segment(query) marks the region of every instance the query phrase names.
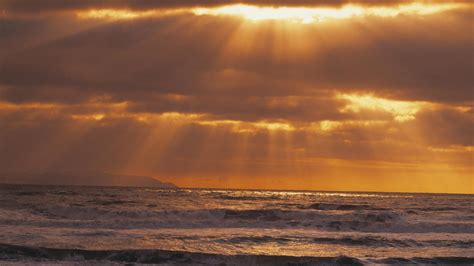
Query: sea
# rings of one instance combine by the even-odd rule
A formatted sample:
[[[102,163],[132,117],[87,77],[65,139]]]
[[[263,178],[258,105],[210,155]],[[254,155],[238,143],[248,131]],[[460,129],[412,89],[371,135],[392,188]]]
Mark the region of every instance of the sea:
[[[87,265],[142,264],[181,265],[364,265],[405,264],[474,265],[474,195],[348,192],[238,190],[204,189],[179,189],[103,187],[0,185],[0,264]]]

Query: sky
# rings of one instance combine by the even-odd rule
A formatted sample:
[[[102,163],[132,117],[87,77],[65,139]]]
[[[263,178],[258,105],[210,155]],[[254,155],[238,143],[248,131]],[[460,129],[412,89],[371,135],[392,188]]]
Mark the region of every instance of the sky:
[[[38,173],[52,171],[96,171],[119,174],[149,176],[184,187],[421,192],[456,193],[474,193],[474,111],[473,107],[474,59],[473,5],[470,1],[456,0],[421,1],[411,0],[168,0],[156,1],[134,0],[0,0],[0,170]]]

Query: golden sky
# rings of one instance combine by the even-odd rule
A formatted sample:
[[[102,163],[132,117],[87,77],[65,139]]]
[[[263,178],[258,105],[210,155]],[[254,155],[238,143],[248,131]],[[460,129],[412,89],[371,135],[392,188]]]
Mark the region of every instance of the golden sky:
[[[245,188],[474,193],[474,112],[473,105],[474,65],[473,7],[470,1],[456,0],[423,1],[409,0],[241,0],[165,0],[161,1],[123,0],[108,1],[102,0],[0,0],[0,170],[5,171],[96,171],[134,175],[146,175],[187,187]]]

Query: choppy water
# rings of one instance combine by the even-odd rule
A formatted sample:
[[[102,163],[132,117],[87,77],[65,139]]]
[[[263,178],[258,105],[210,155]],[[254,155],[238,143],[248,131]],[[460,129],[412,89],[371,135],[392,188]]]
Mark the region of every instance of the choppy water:
[[[353,193],[199,190],[169,190],[137,188],[57,187],[2,185],[0,191],[0,261],[12,263],[19,262],[82,262],[86,260],[93,263],[118,262],[197,264],[268,264],[274,265],[292,263],[354,264],[359,263],[409,263],[474,264],[474,195],[395,194],[389,193]]]

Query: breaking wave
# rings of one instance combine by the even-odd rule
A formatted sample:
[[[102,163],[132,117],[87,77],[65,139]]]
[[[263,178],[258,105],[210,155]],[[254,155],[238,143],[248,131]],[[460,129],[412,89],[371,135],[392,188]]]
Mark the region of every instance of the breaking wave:
[[[94,227],[98,225],[115,229],[138,228],[205,228],[212,227],[221,228],[225,227],[280,228],[312,228],[330,231],[395,232],[405,232],[420,233],[427,232],[450,233],[474,233],[473,223],[452,220],[441,223],[435,220],[406,221],[406,213],[388,210],[367,210],[327,212],[308,209],[295,209],[291,210],[277,209],[228,209],[156,210],[151,207],[147,209],[135,209],[136,201],[127,200],[97,200],[88,202],[89,206],[74,204],[67,206],[54,206],[42,208],[34,208],[30,211],[22,210],[17,212],[13,210],[9,211],[10,214],[0,215],[0,223],[30,226],[53,227],[57,226],[66,227]]]
[[[364,263],[403,264],[461,264],[470,265],[474,263],[474,257],[441,257],[425,258],[421,257],[407,258],[385,258],[365,261],[357,258],[344,256],[330,257],[306,257],[284,256],[254,255],[225,255],[205,253],[199,253],[165,250],[153,250],[149,249],[141,250],[93,250],[71,249],[61,249],[41,247],[34,247],[0,244],[0,259],[4,261],[58,262],[56,261],[84,263],[86,262],[119,263],[138,263],[165,264],[169,265],[176,264],[224,265],[228,264],[235,265],[317,265],[364,265]]]
[[[225,255],[162,250],[90,250],[68,249],[39,248],[24,246],[20,246],[0,244],[0,256],[5,261],[29,260],[38,262],[53,261],[86,262],[84,261],[101,262],[138,263],[169,264],[216,265],[230,264],[235,265],[251,264],[249,265],[289,265],[293,264],[302,265],[318,264],[337,265],[363,265],[359,259],[344,256],[334,257],[303,257],[281,256],[251,255]]]
[[[35,247],[0,244],[0,257],[5,261],[55,262],[56,261],[83,263],[87,262],[116,263],[141,263],[162,264],[173,265],[171,264],[214,265],[286,265],[364,265],[364,263],[403,264],[440,264],[444,265],[453,264],[462,264],[469,265],[474,263],[474,257],[441,257],[425,258],[421,257],[407,258],[398,258],[396,257],[365,261],[357,258],[345,256],[327,257],[305,257],[283,256],[259,255],[226,255],[206,253],[199,253],[165,250],[154,250],[150,249],[142,250],[93,250],[71,249],[60,249],[41,247]]]

